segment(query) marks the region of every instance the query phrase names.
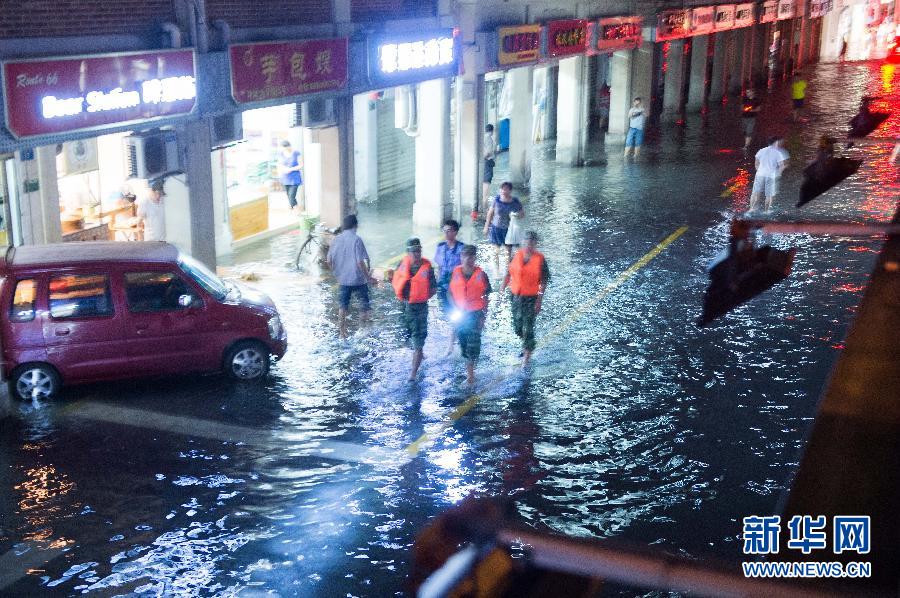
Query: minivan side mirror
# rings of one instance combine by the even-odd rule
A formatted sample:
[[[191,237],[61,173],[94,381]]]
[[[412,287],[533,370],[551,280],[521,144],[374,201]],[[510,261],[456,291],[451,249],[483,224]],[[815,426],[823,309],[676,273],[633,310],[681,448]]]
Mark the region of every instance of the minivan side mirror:
[[[194,302],[194,297],[189,294],[183,294],[178,297],[178,305],[183,308],[187,308],[192,306]]]

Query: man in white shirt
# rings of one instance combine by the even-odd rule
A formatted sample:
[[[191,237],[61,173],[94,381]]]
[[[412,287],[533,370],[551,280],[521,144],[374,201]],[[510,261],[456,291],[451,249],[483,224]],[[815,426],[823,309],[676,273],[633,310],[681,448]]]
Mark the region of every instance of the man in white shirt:
[[[774,136],[769,139],[769,145],[759,150],[755,157],[756,174],[753,185],[749,212],[755,211],[762,201],[762,195],[765,194],[765,211],[769,213],[774,198],[778,191],[780,177],[787,165],[789,155],[784,149],[784,140],[778,136]]]
[[[149,192],[146,197],[137,202],[137,218],[143,225],[143,240],[148,241],[166,241],[165,207],[162,200],[165,195],[163,180],[156,180],[152,184]]]
[[[629,120],[629,129],[626,138],[624,156],[627,157],[633,148],[635,158],[638,157],[643,140],[646,117],[646,112],[642,104],[642,98],[636,97],[633,101],[633,105],[629,110],[628,114]]]
[[[494,128],[493,124],[487,124],[485,128],[485,133],[483,141],[483,150],[484,172],[482,181],[483,185],[483,203],[485,212],[489,209],[491,200],[490,191],[495,163],[496,149],[496,143],[493,136]],[[477,212],[477,206],[475,211]]]

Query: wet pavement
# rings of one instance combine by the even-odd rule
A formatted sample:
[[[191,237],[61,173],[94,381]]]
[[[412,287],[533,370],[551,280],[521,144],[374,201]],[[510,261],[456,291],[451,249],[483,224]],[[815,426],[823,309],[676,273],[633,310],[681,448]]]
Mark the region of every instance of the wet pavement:
[[[529,225],[540,230],[553,277],[538,323],[539,347],[532,372],[520,373],[508,301],[492,296],[475,394],[466,391],[462,361],[444,356],[449,330],[434,310],[419,383],[407,385],[409,351],[402,346],[397,304],[385,284],[373,294],[375,321],[343,343],[336,339],[336,294],[331,281],[288,268],[299,237],[289,234],[237,255],[235,271],[258,273],[256,285],[274,296],[288,330],[290,349],[264,386],[235,386],[215,375],[76,388],[48,404],[3,402],[0,455],[0,594],[191,595],[387,596],[404,591],[414,536],[430,518],[471,493],[512,496],[523,522],[580,537],[611,538],[698,558],[739,561],[742,516],[773,513],[796,468],[818,401],[874,263],[880,242],[776,236],[766,239],[778,247],[798,246],[794,272],[787,280],[706,330],[694,327],[706,284],[706,265],[727,244],[727,219],[748,205],[753,163],[742,155],[735,101],[652,136],[638,163],[595,147],[588,167],[555,166],[550,149],[542,148],[525,201]],[[897,170],[886,162],[891,146],[865,146],[851,151],[866,160],[857,175],[799,211],[793,207],[802,169],[822,132],[843,132],[862,95],[881,95],[880,106],[896,102],[900,77],[874,64],[823,65],[810,78],[809,123],[792,125],[784,88],[767,97],[757,135],[784,132],[792,159],[774,217],[887,222],[896,208]],[[384,206],[361,207],[361,236],[372,239],[373,263],[387,263],[410,230],[377,219]],[[672,241],[628,278],[619,276],[666,239]],[[496,284],[501,273],[484,249],[478,253]],[[900,119],[891,118],[877,135],[900,135]],[[461,237],[478,240],[468,221]]]

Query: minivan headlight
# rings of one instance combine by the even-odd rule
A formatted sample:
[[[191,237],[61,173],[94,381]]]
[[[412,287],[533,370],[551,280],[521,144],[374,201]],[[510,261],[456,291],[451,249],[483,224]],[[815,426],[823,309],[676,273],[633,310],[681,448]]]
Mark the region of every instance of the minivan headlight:
[[[279,316],[276,315],[271,317],[268,321],[268,329],[271,339],[275,340],[281,337],[283,330],[282,324]]]

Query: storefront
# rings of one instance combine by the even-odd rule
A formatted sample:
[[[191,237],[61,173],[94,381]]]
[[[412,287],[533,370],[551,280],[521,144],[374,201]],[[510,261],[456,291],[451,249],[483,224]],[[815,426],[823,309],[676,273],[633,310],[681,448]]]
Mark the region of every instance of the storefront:
[[[295,227],[301,214],[318,217],[322,212],[320,176],[314,144],[308,135],[311,128],[334,125],[331,95],[344,91],[348,78],[348,41],[344,38],[237,44],[229,46],[232,100],[244,111],[221,116],[223,134],[212,142],[215,148],[212,154],[215,204],[219,225],[217,254],[227,253],[234,247]],[[299,174],[288,174],[289,170],[299,168]]]
[[[629,17],[609,17],[601,19],[596,23],[596,40],[593,50],[588,54],[593,55],[590,71],[595,78],[590,85],[592,92],[591,123],[596,122],[598,131],[602,133],[610,132],[610,112],[613,106],[619,112],[627,113],[627,109],[635,82],[632,77],[634,56],[628,56],[621,68],[627,69],[621,78],[617,76],[618,66],[615,61],[626,57],[615,53],[629,53],[640,48],[643,40],[642,33],[643,21],[641,17]],[[624,130],[611,131],[620,136],[624,134]]]
[[[173,118],[189,116],[196,107],[195,56],[191,49],[125,53],[69,58],[46,58],[5,61],[3,67],[6,128],[23,146],[14,156],[2,156],[3,233],[8,243],[97,240],[141,240],[143,229],[136,217],[135,199],[142,200],[149,194],[149,183],[158,180],[172,200],[163,203],[167,221],[172,222],[172,240],[178,241],[180,212],[187,199],[187,186],[180,172],[177,135],[174,130],[149,129],[157,124],[173,124]],[[111,129],[116,132],[100,135],[96,133]]]
[[[453,162],[452,153],[451,107],[459,58],[459,49],[454,29],[373,34],[366,39],[367,68],[365,89],[353,97],[354,190],[358,201],[376,204],[371,208],[377,210],[383,205],[392,215],[409,214],[416,225],[437,226],[454,210],[450,198]]]

